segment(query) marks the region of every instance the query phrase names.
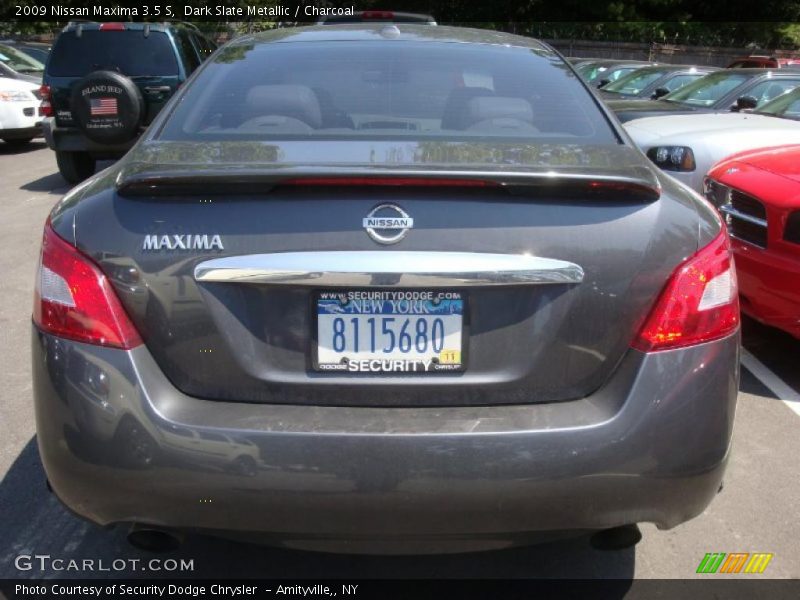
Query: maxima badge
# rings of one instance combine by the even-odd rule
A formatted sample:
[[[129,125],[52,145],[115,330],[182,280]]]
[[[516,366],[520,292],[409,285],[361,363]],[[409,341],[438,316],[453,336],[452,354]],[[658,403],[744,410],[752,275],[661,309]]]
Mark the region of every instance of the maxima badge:
[[[413,226],[414,219],[409,216],[403,209],[394,204],[381,204],[372,209],[368,215],[363,220],[363,226],[370,237],[375,241],[382,244],[393,244],[402,240]]]

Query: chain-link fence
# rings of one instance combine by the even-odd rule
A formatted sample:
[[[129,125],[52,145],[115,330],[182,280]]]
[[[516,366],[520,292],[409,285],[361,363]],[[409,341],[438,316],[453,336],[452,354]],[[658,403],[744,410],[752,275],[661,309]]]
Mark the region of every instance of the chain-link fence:
[[[554,39],[546,41],[565,56],[641,60],[675,64],[692,64],[725,67],[735,59],[750,55],[761,55],[781,57],[794,55],[791,51],[783,50],[768,51],[746,48],[683,45],[652,43],[608,42],[600,41]]]

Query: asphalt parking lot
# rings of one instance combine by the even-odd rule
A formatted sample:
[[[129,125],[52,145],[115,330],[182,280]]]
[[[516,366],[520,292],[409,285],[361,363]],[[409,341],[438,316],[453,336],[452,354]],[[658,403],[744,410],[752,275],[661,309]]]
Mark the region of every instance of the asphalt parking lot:
[[[745,324],[743,377],[736,418],[733,452],[724,490],[702,516],[671,531],[661,532],[649,525],[642,526],[643,540],[635,549],[613,552],[594,551],[583,538],[526,548],[454,556],[414,557],[369,557],[330,555],[256,546],[190,535],[181,549],[167,556],[193,560],[195,570],[177,575],[196,577],[413,577],[436,578],[464,577],[691,578],[706,552],[767,552],[775,555],[762,577],[800,578],[800,519],[796,518],[800,486],[796,467],[800,451],[800,341],[749,321]],[[124,529],[102,530],[69,514],[47,490],[36,447],[31,392],[29,346],[32,289],[42,226],[51,207],[68,188],[56,170],[54,154],[39,140],[22,150],[13,149],[0,142],[0,271],[2,278],[0,306],[0,578],[72,576],[90,576],[94,574],[16,569],[15,557],[33,553],[68,559],[145,559],[150,557],[126,545]],[[127,570],[118,575],[155,577],[158,573]],[[730,577],[757,577],[741,574]]]

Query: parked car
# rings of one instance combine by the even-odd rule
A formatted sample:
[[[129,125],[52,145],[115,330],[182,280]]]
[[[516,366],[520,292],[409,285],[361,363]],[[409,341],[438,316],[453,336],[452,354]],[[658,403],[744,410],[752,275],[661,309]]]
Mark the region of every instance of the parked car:
[[[715,67],[706,67],[690,65],[661,65],[641,68],[636,70],[621,78],[604,86],[600,91],[601,97],[607,100],[631,98],[656,99],[666,95],[712,72],[719,70]]]
[[[779,144],[800,144],[800,87],[764,105],[755,112],[743,113],[692,114],[639,119],[625,124],[625,128],[630,136],[655,164],[698,192],[702,192],[704,176],[715,163],[734,153]]]
[[[42,107],[44,135],[49,147],[55,151],[59,172],[69,183],[77,183],[94,173],[97,159],[119,158],[130,148],[178,88],[204,60],[214,45],[193,26],[177,23],[112,23],[74,22],[66,26],[56,39],[44,78]]]
[[[14,146],[22,146],[41,134],[41,120],[38,116],[37,111],[39,101],[37,96],[39,88],[36,84],[23,80],[0,77],[0,137],[6,144]]]
[[[642,67],[655,64],[645,61],[636,61],[613,59],[604,59],[595,62],[585,63],[576,67],[577,73],[588,83],[596,87],[601,87],[622,77]]]
[[[14,48],[37,61],[43,65],[45,65],[51,49],[51,45],[46,43],[10,40],[1,40],[0,44]]]
[[[530,38],[491,31],[405,24],[280,29],[232,40],[180,89],[125,158],[71,191],[52,212],[45,227],[34,311],[33,376],[40,456],[58,499],[92,522],[107,524],[130,521],[164,535],[184,529],[262,536],[297,546],[366,551],[431,543],[439,551],[529,542],[555,531],[601,531],[599,539],[625,531],[633,544],[636,521],[669,528],[700,514],[718,492],[729,453],[738,382],[738,302],[727,234],[714,208],[651,165],[554,49]],[[248,441],[259,461],[245,485],[231,483],[230,474],[179,466],[177,450],[160,443],[160,456],[132,474],[106,446],[94,446],[92,431],[81,430],[52,367],[71,351],[93,360],[120,386],[113,399],[116,410],[137,415],[147,432],[180,426],[202,452],[208,432]],[[150,289],[159,289],[167,310],[150,310]]]
[[[752,56],[737,58],[726,67],[729,68],[772,68],[795,67],[800,67],[800,58],[794,57],[780,57],[761,55],[750,55]]]
[[[705,195],[724,214],[732,238],[742,311],[761,322],[787,332],[800,339],[800,169],[800,144],[745,152],[727,158],[712,168],[705,182]],[[800,118],[800,100],[797,100],[796,118]]]
[[[778,70],[750,69],[730,69],[711,73],[655,101],[649,100],[608,100],[607,103],[622,123],[636,119],[652,117],[694,113],[749,110],[760,106],[800,85],[800,71],[785,69]]]
[[[10,70],[17,75],[16,78],[23,79],[32,82],[37,83],[41,82],[44,69],[44,64],[13,47],[4,43],[0,43],[0,63],[5,67],[4,72]]]

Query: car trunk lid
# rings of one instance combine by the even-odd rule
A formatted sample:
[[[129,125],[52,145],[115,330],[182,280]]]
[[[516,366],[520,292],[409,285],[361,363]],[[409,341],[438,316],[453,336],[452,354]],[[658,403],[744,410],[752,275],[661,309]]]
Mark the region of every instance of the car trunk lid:
[[[309,163],[204,165],[184,161],[170,166],[164,161],[128,162],[118,175],[113,201],[93,203],[91,220],[76,219],[76,243],[95,257],[110,278],[152,354],[173,383],[185,393],[203,398],[252,402],[384,406],[508,404],[561,401],[586,396],[602,385],[628,350],[631,339],[675,266],[697,248],[697,215],[692,204],[661,196],[659,183],[635,150],[623,146],[605,165],[513,168],[486,163],[481,171],[456,164],[380,166],[356,163],[335,167]],[[462,301],[462,368],[450,371],[373,373],[317,370],[320,295],[345,291],[456,292]],[[389,245],[376,241],[365,228],[365,217],[384,204],[401,208],[414,222],[401,240]]]

